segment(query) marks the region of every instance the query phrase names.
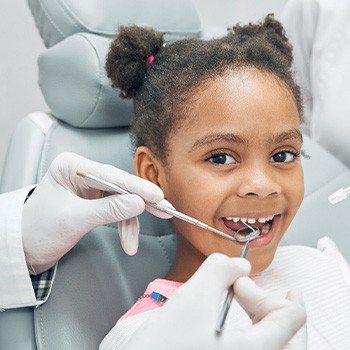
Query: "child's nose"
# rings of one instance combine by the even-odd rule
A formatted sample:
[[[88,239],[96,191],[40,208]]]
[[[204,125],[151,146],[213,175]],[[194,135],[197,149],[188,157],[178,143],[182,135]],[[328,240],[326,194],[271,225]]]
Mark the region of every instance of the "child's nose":
[[[270,172],[263,168],[261,169],[254,169],[254,171],[250,171],[243,177],[240,185],[238,189],[238,195],[242,197],[257,197],[261,199],[268,197],[276,196],[280,194],[282,190],[281,186],[278,182],[274,175]]]

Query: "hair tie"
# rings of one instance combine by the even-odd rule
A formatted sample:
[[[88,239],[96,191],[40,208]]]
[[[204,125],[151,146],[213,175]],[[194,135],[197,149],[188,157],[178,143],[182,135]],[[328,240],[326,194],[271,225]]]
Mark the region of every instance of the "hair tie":
[[[155,60],[155,56],[152,54],[153,55],[149,55],[147,58],[147,63],[151,65],[154,61]]]

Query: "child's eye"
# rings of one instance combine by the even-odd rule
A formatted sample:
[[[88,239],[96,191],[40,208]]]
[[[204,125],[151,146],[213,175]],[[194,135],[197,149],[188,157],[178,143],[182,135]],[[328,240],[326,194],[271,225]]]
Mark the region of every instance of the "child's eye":
[[[219,154],[214,154],[209,157],[208,160],[210,162],[216,164],[225,165],[232,164],[236,163],[236,160],[231,156],[227,154],[223,153],[217,153]]]
[[[287,163],[291,162],[297,158],[298,157],[298,153],[296,152],[286,151],[282,151],[273,155],[270,159],[271,162],[278,163]]]

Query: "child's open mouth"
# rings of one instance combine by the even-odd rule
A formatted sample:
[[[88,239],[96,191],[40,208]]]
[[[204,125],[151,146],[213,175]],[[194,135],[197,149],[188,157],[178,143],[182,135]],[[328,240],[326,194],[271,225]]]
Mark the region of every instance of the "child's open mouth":
[[[252,231],[252,230],[247,227],[244,223],[246,223],[250,226],[255,229],[259,229],[260,233],[257,237],[261,237],[269,232],[273,224],[274,219],[276,215],[269,215],[271,216],[254,218],[244,217],[226,217],[222,218],[224,225],[231,230],[237,240],[242,242],[246,241],[248,236]]]

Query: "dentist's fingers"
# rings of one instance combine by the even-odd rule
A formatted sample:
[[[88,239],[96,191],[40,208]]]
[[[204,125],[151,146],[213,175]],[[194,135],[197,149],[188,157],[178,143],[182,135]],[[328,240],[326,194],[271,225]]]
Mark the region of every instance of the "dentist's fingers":
[[[235,296],[238,301],[250,316],[254,324],[251,331],[255,338],[260,340],[263,344],[267,344],[267,349],[282,349],[304,325],[306,321],[306,312],[301,300],[301,296],[296,297],[295,292],[289,294],[287,299],[280,298],[271,296],[258,287],[250,278],[241,278],[234,284]],[[294,347],[294,349],[303,349],[303,347]]]
[[[307,330],[306,321],[304,324],[294,336],[290,342],[284,347],[284,350],[290,349],[291,350],[306,350],[307,348]],[[302,295],[299,291],[294,289],[289,291],[286,298],[289,300],[298,304],[303,308],[305,309],[304,299],[303,301]]]
[[[107,164],[107,173],[102,174],[100,169],[95,168],[91,170],[91,174],[98,173],[100,174],[98,176],[109,182],[117,184],[124,189],[131,193],[137,194],[141,197],[146,201],[153,202],[157,202],[161,201],[164,197],[162,190],[157,186],[151,182],[122,170],[121,170]]]
[[[87,217],[90,213],[91,217],[91,224],[96,226],[126,220],[141,214],[145,208],[145,203],[142,198],[134,194],[128,195],[113,195],[93,200],[83,200],[79,202],[82,217]],[[75,215],[79,215],[78,211]]]
[[[131,256],[136,254],[138,249],[139,241],[139,223],[137,217],[133,217],[132,219],[125,220],[118,222],[118,231],[122,247],[126,254]]]
[[[152,214],[160,218],[165,219],[169,219],[173,216],[161,211],[160,211],[155,208],[148,206],[146,206],[146,210]],[[170,202],[165,199],[164,199],[157,204],[159,204],[175,210],[175,209]]]
[[[103,187],[84,178],[76,175],[77,170],[83,170],[102,179],[117,185],[130,192],[137,194],[147,201],[154,202],[160,202],[164,197],[162,190],[157,186],[149,181],[136,176],[108,164],[102,164],[88,159],[73,153],[65,152],[56,157],[52,163],[49,170],[54,179],[65,188],[69,185],[74,193],[83,187],[86,189],[95,189],[106,192],[106,191]],[[88,190],[87,195],[91,194]],[[84,197],[88,199],[92,197]]]

